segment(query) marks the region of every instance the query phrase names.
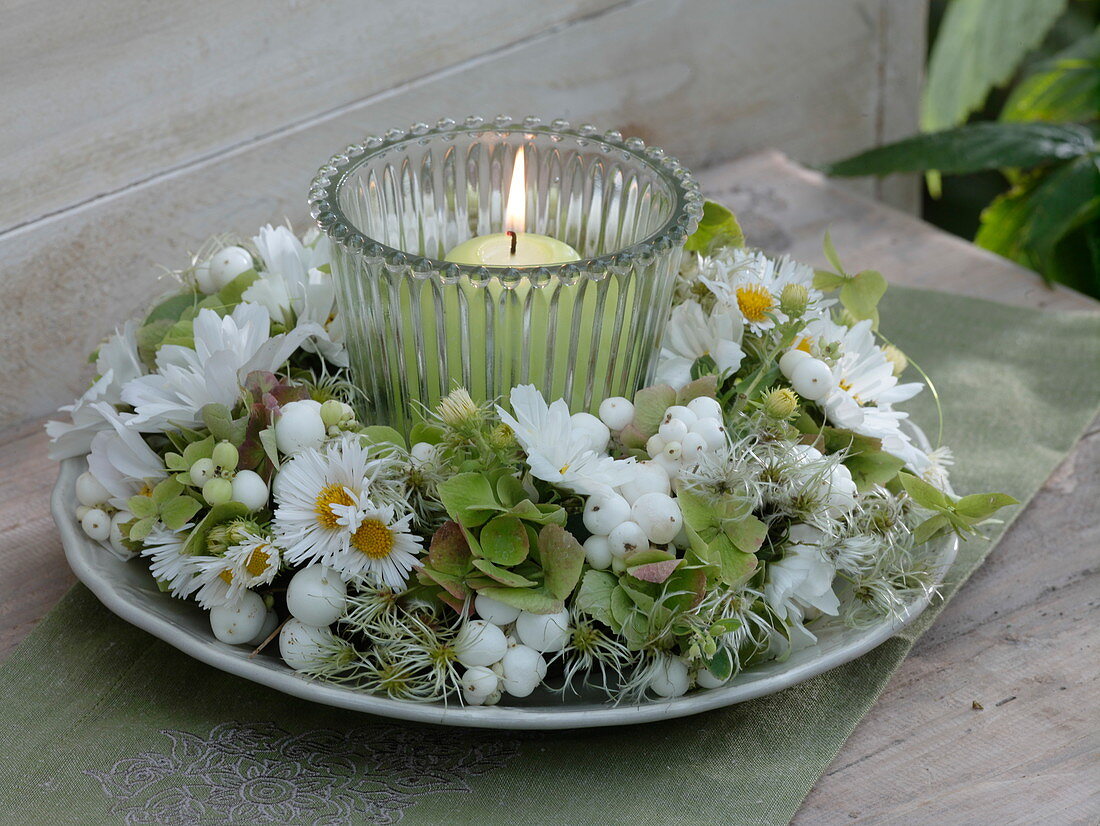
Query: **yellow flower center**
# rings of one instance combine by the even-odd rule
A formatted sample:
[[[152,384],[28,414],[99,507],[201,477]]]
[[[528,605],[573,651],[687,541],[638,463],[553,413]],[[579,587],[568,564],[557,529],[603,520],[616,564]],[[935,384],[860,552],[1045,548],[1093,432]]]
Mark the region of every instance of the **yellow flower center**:
[[[250,554],[245,564],[245,570],[253,577],[257,577],[263,574],[266,570],[270,556],[271,555],[261,549],[268,545],[262,545],[253,550]]]
[[[224,569],[218,574],[219,578],[223,580],[227,585],[232,585],[233,575],[232,571],[228,569]]]
[[[383,559],[391,553],[394,545],[394,534],[382,521],[371,519],[363,522],[352,536],[352,546],[371,559]]]
[[[794,349],[800,350],[807,353],[812,354],[811,347],[811,340],[808,338],[801,338],[797,344]]]
[[[564,464],[559,470],[559,474],[563,475],[569,470],[570,466],[570,464]]]
[[[142,486],[137,495],[151,497],[153,491],[153,487],[147,482],[143,482]]]
[[[766,314],[774,308],[775,300],[768,290],[760,284],[748,284],[737,287],[736,293],[738,306],[745,318],[751,322],[758,323],[766,320]]]
[[[841,379],[838,385],[840,389],[846,392],[850,390],[853,385],[845,379]]]
[[[315,512],[319,525],[328,530],[334,530],[338,528],[337,516],[330,507],[335,504],[349,506],[354,504],[350,496],[342,485],[332,484],[322,489],[315,500]]]

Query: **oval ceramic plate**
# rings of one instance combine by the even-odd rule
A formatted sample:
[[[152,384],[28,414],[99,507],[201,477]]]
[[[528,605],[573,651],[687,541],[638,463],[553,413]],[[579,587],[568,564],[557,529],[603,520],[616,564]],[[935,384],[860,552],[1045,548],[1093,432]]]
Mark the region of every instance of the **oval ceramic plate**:
[[[135,562],[123,562],[84,535],[75,519],[75,479],[87,467],[83,458],[63,461],[51,504],[69,563],[78,578],[114,613],[187,654],[214,667],[283,692],[319,703],[405,720],[448,725],[508,729],[559,729],[634,724],[690,715],[777,692],[863,655],[912,622],[929,605],[930,597],[923,597],[908,605],[900,615],[863,629],[831,628],[819,634],[819,644],[798,651],[785,661],[768,663],[745,671],[721,688],[692,693],[673,700],[613,706],[596,698],[579,697],[563,700],[547,691],[525,699],[521,705],[475,706],[412,703],[369,694],[341,686],[314,681],[294,673],[278,656],[264,655],[249,658],[250,647],[226,645],[213,638],[206,613],[193,602],[174,599],[159,591],[145,567]],[[941,580],[956,556],[957,539],[942,543],[937,568],[937,581]]]

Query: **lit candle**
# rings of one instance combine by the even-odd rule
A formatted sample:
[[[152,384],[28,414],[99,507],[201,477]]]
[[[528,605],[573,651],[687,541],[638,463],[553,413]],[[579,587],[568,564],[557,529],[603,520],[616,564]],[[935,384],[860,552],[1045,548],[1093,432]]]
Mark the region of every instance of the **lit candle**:
[[[561,241],[545,235],[525,232],[526,218],[525,164],[523,147],[517,150],[510,184],[505,214],[505,232],[475,237],[459,244],[449,251],[444,260],[457,264],[492,267],[523,267],[561,264],[579,260],[580,256],[574,248]]]

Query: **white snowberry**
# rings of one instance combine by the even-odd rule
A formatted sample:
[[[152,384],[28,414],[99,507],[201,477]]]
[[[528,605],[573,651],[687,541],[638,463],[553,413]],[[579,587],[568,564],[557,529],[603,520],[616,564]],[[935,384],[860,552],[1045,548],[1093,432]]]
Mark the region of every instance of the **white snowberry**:
[[[288,584],[286,596],[287,607],[292,616],[305,623],[318,627],[327,627],[343,614],[346,604],[347,586],[334,569],[320,564],[314,564],[301,569],[295,573]]]
[[[630,479],[620,486],[620,493],[631,505],[640,496],[650,492],[668,493],[670,489],[670,480],[667,472],[660,466],[651,460],[635,463]]]
[[[804,398],[811,401],[821,401],[834,389],[835,383],[831,370],[825,362],[812,357],[801,361],[793,368],[790,378],[791,385],[795,392]]]
[[[723,412],[721,406],[717,400],[708,396],[701,396],[689,401],[686,407],[696,415],[698,419],[705,419],[707,418],[721,420],[723,417]]]
[[[666,443],[661,455],[670,460],[677,462],[681,459],[683,451],[682,450],[682,443],[679,441],[671,441]]]
[[[469,620],[462,627],[455,638],[454,647],[456,657],[464,666],[487,666],[500,660],[507,650],[507,641],[505,635],[498,626],[483,620]]]
[[[547,663],[541,653],[526,645],[517,645],[507,651],[502,660],[502,684],[505,691],[514,697],[527,697],[541,682],[547,673]]]
[[[197,270],[196,275],[200,281],[200,288],[203,292],[210,293],[217,292],[226,286],[239,275],[253,268],[254,264],[250,253],[241,247],[236,245],[226,247],[213,255],[207,263],[206,277],[201,276]],[[201,283],[205,280],[206,284]]]
[[[681,510],[676,500],[664,493],[648,493],[638,498],[632,507],[631,518],[642,528],[651,543],[661,545],[668,544],[677,536],[683,523]]]
[[[703,436],[696,432],[691,432],[681,441],[682,462],[686,465],[695,464],[701,459],[703,454],[707,452],[708,448],[707,440]]]
[[[608,537],[610,553],[616,557],[624,557],[637,551],[649,549],[650,543],[646,532],[636,521],[624,521],[614,529]]]
[[[804,360],[813,357],[804,350],[796,349],[791,349],[784,353],[779,360],[779,367],[780,371],[786,378],[790,379],[794,368]]]
[[[300,400],[283,405],[275,422],[275,433],[278,450],[285,455],[291,455],[308,448],[320,447],[326,437],[326,429],[320,414],[321,404],[313,400]]]
[[[562,650],[569,637],[569,615],[567,610],[552,614],[536,614],[524,611],[517,618],[515,628],[516,634],[522,643],[540,652],[556,652]]]
[[[135,556],[136,552],[128,548],[124,541],[125,537],[123,533],[122,526],[134,518],[130,512],[126,511],[117,511],[111,518],[109,541],[112,548],[118,555],[128,558]]]
[[[437,450],[436,446],[425,442],[418,442],[411,447],[410,454],[414,465],[421,465],[428,464],[434,461],[437,456]]]
[[[278,616],[274,611],[268,610],[265,616],[263,624],[259,632],[251,639],[246,642],[250,645],[257,646],[264,642],[275,630],[279,624],[279,620]]]
[[[634,419],[635,411],[634,404],[624,397],[611,397],[603,401],[599,407],[599,417],[608,428],[613,431],[619,431],[631,424]]]
[[[712,418],[701,419],[691,428],[691,432],[702,437],[709,450],[716,450],[724,446],[727,442],[727,432],[721,420]]]
[[[663,453],[653,457],[653,462],[663,470],[670,479],[678,478],[679,473],[682,468],[682,463],[680,459],[673,459]],[[681,455],[682,453],[682,445],[681,447]]]
[[[499,685],[499,678],[492,670],[483,666],[474,666],[466,670],[461,679],[463,698],[468,705],[485,705],[492,695],[498,691]]]
[[[92,539],[101,542],[109,540],[111,530],[111,518],[102,508],[91,508],[82,515],[81,526],[85,534]]]
[[[617,494],[596,495],[589,497],[585,504],[583,516],[583,524],[590,533],[605,536],[609,535],[614,528],[629,518],[630,510],[630,505],[625,498]]]
[[[474,606],[477,613],[482,619],[497,626],[505,626],[515,621],[520,612],[518,609],[479,593],[475,599]]]
[[[646,447],[646,451],[651,458],[655,458],[663,452],[666,445],[666,440],[658,434],[655,434],[647,440]]]
[[[593,569],[600,570],[609,568],[612,558],[608,536],[593,535],[587,538],[583,544],[587,562]]]
[[[671,419],[677,419],[681,421],[689,427],[697,421],[699,417],[689,406],[677,405],[673,405],[666,409],[665,415],[662,422],[667,422]]]
[[[607,425],[598,418],[587,412],[582,412],[571,415],[570,421],[573,431],[582,435],[585,439],[589,448],[597,452],[604,452],[607,448],[610,438],[610,430]]]
[[[284,624],[280,632],[279,641],[280,654],[285,662],[293,669],[298,670],[313,668],[321,664],[326,654],[332,647],[335,641],[334,634],[327,628],[321,628],[304,623],[295,618],[290,618]]]
[[[236,472],[232,480],[232,495],[233,501],[241,503],[251,511],[259,510],[267,506],[269,498],[268,486],[261,476],[253,471],[247,469]]]
[[[666,698],[672,698],[684,695],[691,684],[687,667],[680,659],[665,656],[654,669],[649,682],[649,687],[656,695]]]
[[[234,602],[224,605],[215,606],[210,612],[210,622],[213,633],[219,641],[230,644],[241,644],[248,643],[257,636],[262,629],[266,620],[267,608],[262,598],[253,591],[244,590]]]
[[[678,418],[674,418],[666,416],[665,420],[659,425],[658,434],[667,444],[673,442],[681,442],[688,432],[688,423]]]
[[[193,484],[200,488],[213,478],[216,470],[212,458],[207,457],[196,460],[190,469],[189,474]]]
[[[106,489],[90,472],[86,471],[79,475],[76,481],[76,495],[79,502],[86,506],[95,507],[106,503],[110,497],[110,493]]]
[[[725,684],[728,681],[720,679],[707,668],[701,668],[696,675],[696,683],[700,688],[709,689],[717,688]]]

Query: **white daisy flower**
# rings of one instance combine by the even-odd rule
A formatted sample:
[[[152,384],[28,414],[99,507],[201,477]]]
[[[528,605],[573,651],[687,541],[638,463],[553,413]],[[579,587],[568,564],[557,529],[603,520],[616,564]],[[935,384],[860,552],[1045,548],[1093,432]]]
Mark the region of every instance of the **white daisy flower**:
[[[589,437],[572,422],[566,401],[560,399],[548,405],[541,393],[532,385],[521,385],[512,389],[509,398],[515,417],[497,405],[496,410],[501,420],[511,428],[527,456],[527,462],[533,476],[573,492],[585,495],[604,494],[630,480],[633,462],[617,460],[591,449]]]
[[[768,564],[764,590],[766,602],[781,619],[787,619],[793,608],[799,620],[808,607],[826,614],[835,615],[839,612],[839,601],[832,588],[836,572],[835,566],[823,554],[820,546],[824,537],[820,531],[810,526],[796,525],[791,528],[791,543],[787,547],[782,558]]]
[[[230,547],[223,556],[195,556],[194,561],[197,568],[197,590],[195,598],[203,608],[209,609],[217,605],[225,605],[236,601],[244,590],[271,583],[279,570],[281,562],[281,552],[272,542],[270,537],[244,530],[243,541]]]
[[[263,304],[274,318],[280,318],[288,328],[312,322],[324,331],[301,343],[304,350],[318,353],[336,366],[348,366],[341,321],[336,311],[336,290],[332,276],[318,268],[330,263],[330,250],[327,237],[318,238],[313,245],[304,244],[286,227],[273,227],[269,225],[262,228],[254,240],[265,266],[262,274],[243,294],[243,299]]]
[[[96,365],[98,379],[73,404],[61,407],[60,411],[70,413],[70,421],[48,421],[45,427],[51,439],[49,454],[52,459],[59,460],[86,454],[90,449],[92,439],[97,432],[110,428],[110,424],[94,406],[97,401],[116,406],[121,403],[121,392],[124,385],[147,372],[138,354],[136,338],[137,322],[130,320],[99,348]]]
[[[129,425],[145,432],[165,431],[174,427],[198,427],[201,423],[201,408],[207,404],[216,403],[232,408],[239,400],[241,383],[252,371],[276,372],[305,339],[319,331],[315,324],[301,325],[289,333],[271,337],[269,312],[259,304],[245,302],[238,305],[231,315],[223,317],[209,309],[201,309],[193,323],[195,349],[177,345],[165,345],[156,353],[157,372],[134,379],[122,391],[122,401],[134,407],[136,414]]]
[[[389,455],[370,456],[357,436],[349,435],[329,442],[324,448],[302,450],[280,468],[274,482],[275,512],[274,528],[287,561],[297,565],[318,560],[353,577],[367,570],[388,574],[396,581],[396,571],[412,567],[407,557],[420,548],[414,537],[404,538],[411,518],[409,508],[392,480],[398,461]],[[403,587],[404,576],[395,587]],[[399,508],[402,516],[394,520]]]
[[[110,494],[109,504],[116,508],[126,509],[129,497],[144,491],[151,491],[155,484],[168,476],[163,460],[145,441],[140,433],[128,426],[131,415],[118,413],[113,406],[104,402],[95,402],[89,406],[106,424],[109,429],[96,433],[92,439],[88,458],[89,470]]]
[[[744,327],[738,311],[726,305],[719,305],[708,317],[701,305],[691,299],[674,307],[669,317],[660,352],[657,370],[657,380],[678,390],[691,381],[691,368],[695,361],[704,356],[711,356],[721,373],[736,372],[744,357],[741,342]]]
[[[798,284],[806,288],[808,297],[806,315],[817,316],[834,301],[824,299],[820,291],[813,288],[813,269],[785,257],[777,261],[771,260],[761,252],[738,248],[723,250],[721,255],[701,261],[700,279],[722,303],[738,309],[747,327],[757,334],[773,328],[777,321],[781,323],[789,319],[780,309],[780,300],[783,288],[789,284]]]
[[[198,569],[195,556],[182,553],[183,546],[193,525],[189,523],[177,531],[173,531],[158,523],[144,541],[141,555],[150,560],[150,570],[155,579],[166,586],[173,596],[184,598],[193,593],[198,586]]]

